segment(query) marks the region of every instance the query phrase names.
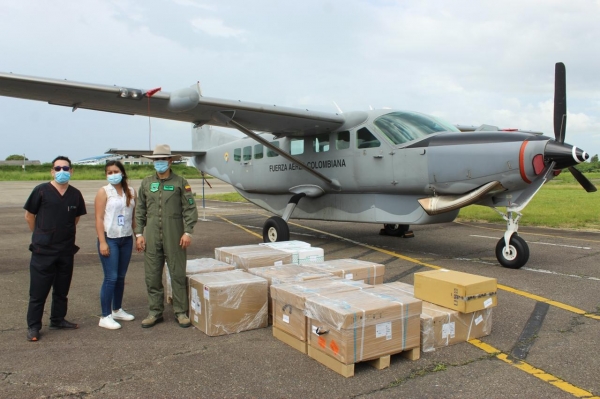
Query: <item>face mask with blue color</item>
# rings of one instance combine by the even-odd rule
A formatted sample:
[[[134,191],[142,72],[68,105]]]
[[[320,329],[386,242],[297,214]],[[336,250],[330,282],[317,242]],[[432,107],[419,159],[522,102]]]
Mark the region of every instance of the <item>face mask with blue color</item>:
[[[120,173],[116,173],[107,176],[107,180],[110,184],[115,185],[121,183],[122,179],[122,174]]]
[[[155,170],[159,173],[163,173],[167,171],[169,167],[169,161],[159,160],[155,161],[154,162],[154,166]]]
[[[70,172],[61,170],[62,171],[55,172],[55,174],[54,178],[57,183],[62,184],[69,182],[71,176]]]

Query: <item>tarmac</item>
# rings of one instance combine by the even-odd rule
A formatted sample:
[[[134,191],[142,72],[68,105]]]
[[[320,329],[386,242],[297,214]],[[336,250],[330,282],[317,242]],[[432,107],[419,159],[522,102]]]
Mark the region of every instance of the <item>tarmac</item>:
[[[86,200],[88,212],[78,224],[77,244],[82,248],[76,256],[67,319],[80,325],[78,331],[48,330],[49,300],[47,304],[39,343],[26,341],[26,315],[29,282],[30,236],[22,207],[33,187],[41,182],[0,182],[0,398],[385,398],[547,398],[598,397],[600,393],[600,358],[597,354],[600,342],[600,233],[552,229],[520,228],[519,234],[528,241],[531,251],[529,263],[519,271],[502,268],[495,259],[494,249],[506,226],[498,224],[456,223],[412,227],[416,237],[407,239],[379,235],[380,225],[290,220],[291,239],[304,241],[325,250],[325,259],[353,258],[386,264],[385,282],[398,281],[413,283],[413,273],[439,267],[498,278],[498,306],[494,308],[492,333],[484,338],[423,353],[418,361],[393,355],[390,367],[379,371],[364,363],[357,363],[354,377],[345,378],[273,337],[271,327],[211,338],[195,328],[180,328],[167,304],[164,322],[149,329],[141,329],[141,320],[148,314],[142,254],[133,254],[127,277],[123,307],[137,317],[118,331],[97,327],[100,315],[99,292],[103,277],[96,247],[93,199],[102,181],[73,181]],[[198,201],[200,219],[187,258],[213,257],[216,247],[259,243],[268,213],[250,204]],[[206,194],[233,191],[227,184],[210,182],[214,188],[204,187]],[[194,192],[202,193],[202,180],[190,180]]]

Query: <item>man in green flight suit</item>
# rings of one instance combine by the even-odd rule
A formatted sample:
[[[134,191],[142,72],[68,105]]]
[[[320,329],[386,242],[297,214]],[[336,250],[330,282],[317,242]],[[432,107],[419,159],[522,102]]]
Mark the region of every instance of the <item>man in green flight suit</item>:
[[[175,174],[170,168],[173,160],[181,159],[180,155],[171,154],[170,146],[163,144],[155,147],[153,154],[144,156],[153,160],[156,174],[144,178],[139,189],[135,212],[135,223],[136,247],[138,252],[145,251],[145,279],[147,287],[149,303],[149,316],[142,321],[142,327],[148,328],[163,320],[164,296],[162,281],[163,268],[166,260],[171,279],[173,298],[173,309],[180,327],[189,327],[191,323],[188,314],[188,299],[186,293],[186,248],[190,245],[194,227],[198,219],[198,213],[191,188],[186,179]]]

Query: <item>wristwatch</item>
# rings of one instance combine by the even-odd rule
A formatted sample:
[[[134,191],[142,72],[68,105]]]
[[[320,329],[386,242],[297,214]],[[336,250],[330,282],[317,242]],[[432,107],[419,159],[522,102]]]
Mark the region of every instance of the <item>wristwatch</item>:
[[[142,237],[144,235],[142,234],[136,234],[136,236],[135,234],[136,238]]]
[[[192,234],[187,232],[184,233],[184,234],[190,237],[192,237]]]

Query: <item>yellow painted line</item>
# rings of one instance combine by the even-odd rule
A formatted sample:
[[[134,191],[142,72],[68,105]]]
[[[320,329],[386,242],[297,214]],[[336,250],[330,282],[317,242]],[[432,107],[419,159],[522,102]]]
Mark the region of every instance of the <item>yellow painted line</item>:
[[[588,242],[600,243],[600,240],[583,239],[579,238],[566,237],[559,235],[545,234],[537,233],[533,233],[521,231],[520,234],[524,234],[528,235],[548,237],[556,238],[560,238],[570,240]],[[481,226],[473,225],[463,222],[454,221],[453,223],[474,228],[489,230],[496,231],[500,231],[504,233],[505,229],[487,227]]]
[[[600,315],[592,314],[578,308],[559,302],[504,285],[498,283],[497,287],[502,290],[516,294],[527,298],[546,303],[564,310],[578,314],[593,319],[600,320]],[[289,224],[330,236],[370,249],[417,264],[434,269],[442,269],[442,267],[423,262],[413,258],[398,254],[394,252],[372,246],[352,240],[333,234],[305,226],[294,223],[288,222]]]
[[[263,239],[262,235],[260,235],[250,230],[246,229],[246,228],[227,219],[219,215],[214,215],[217,217],[239,228],[261,239],[262,240]]]
[[[468,342],[478,348],[490,354],[512,366],[554,386],[561,390],[578,398],[595,399],[600,399],[600,397],[594,395],[590,392],[576,386],[557,377],[531,365],[523,361],[509,359],[507,354],[503,353],[490,345],[477,339],[471,339]]]

